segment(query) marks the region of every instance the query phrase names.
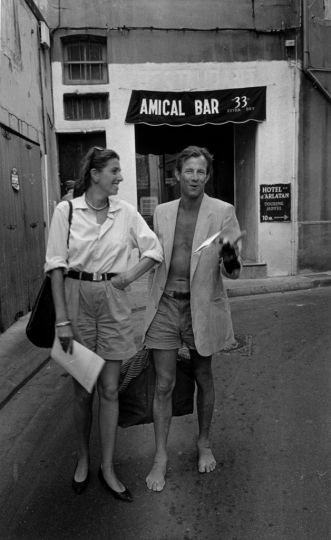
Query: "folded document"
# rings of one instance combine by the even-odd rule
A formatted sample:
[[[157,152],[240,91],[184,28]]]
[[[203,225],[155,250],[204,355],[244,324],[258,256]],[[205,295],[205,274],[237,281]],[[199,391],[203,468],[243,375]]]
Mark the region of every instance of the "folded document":
[[[204,248],[207,247],[215,240],[221,235],[221,231],[219,231],[208,238],[203,242],[199,245],[197,249],[195,249],[194,253],[196,253],[200,251]]]
[[[64,351],[57,337],[56,336],[51,353],[51,358],[53,359],[81,384],[90,394],[105,363],[105,361],[99,356],[76,341],[73,341],[73,350],[72,354]]]

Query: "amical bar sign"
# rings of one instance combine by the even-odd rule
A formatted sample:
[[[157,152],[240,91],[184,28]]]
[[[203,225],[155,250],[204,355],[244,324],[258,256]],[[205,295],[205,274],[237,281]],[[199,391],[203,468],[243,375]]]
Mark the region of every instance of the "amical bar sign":
[[[291,184],[274,184],[270,185],[260,185],[260,221],[263,222],[291,222]]]
[[[234,123],[242,123],[251,120],[260,122],[266,119],[266,87],[249,87],[238,89],[189,92],[163,92],[139,90],[133,90],[130,101],[125,121],[129,123],[144,123],[150,125],[194,125]]]

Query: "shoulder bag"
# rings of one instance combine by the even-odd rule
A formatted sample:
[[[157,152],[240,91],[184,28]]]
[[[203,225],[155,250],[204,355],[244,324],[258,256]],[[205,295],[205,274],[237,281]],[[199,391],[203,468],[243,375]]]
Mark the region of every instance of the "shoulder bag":
[[[120,383],[119,390],[119,416],[118,425],[123,428],[135,425],[153,423],[153,403],[155,388],[155,382],[156,378],[154,365],[152,357],[152,351],[147,349],[140,349],[133,358],[121,367]],[[172,397],[172,412],[173,416],[180,416],[193,413],[194,407],[195,380],[192,365],[190,360],[178,356],[177,360],[176,377],[176,382]]]
[[[50,348],[53,344],[55,336],[55,311],[51,286],[51,279],[49,275],[46,275],[44,279],[33,306],[29,320],[26,329],[26,334],[30,342],[36,346],[42,348]],[[71,201],[68,201],[69,207],[69,212],[68,217],[69,227],[67,239],[67,247],[69,244],[69,237],[73,210]]]

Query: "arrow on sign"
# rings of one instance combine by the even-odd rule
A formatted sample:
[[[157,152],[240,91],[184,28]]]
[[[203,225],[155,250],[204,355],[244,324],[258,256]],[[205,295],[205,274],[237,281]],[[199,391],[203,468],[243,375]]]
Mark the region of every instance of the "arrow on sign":
[[[285,215],[283,216],[276,216],[272,219],[277,220],[288,220],[289,218],[289,216]]]

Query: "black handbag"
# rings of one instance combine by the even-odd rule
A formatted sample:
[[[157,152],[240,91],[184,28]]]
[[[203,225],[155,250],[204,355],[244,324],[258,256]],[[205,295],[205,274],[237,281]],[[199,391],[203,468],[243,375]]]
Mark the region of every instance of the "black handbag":
[[[55,311],[51,286],[51,279],[47,274],[44,279],[33,306],[26,329],[26,335],[30,342],[36,346],[42,348],[50,348],[53,344],[55,336]],[[68,247],[73,208],[72,210],[72,202],[68,200],[69,206],[68,220],[69,224],[67,242]]]
[[[49,348],[53,345],[55,334],[55,312],[51,287],[51,278],[47,275],[44,279],[33,307],[26,329],[26,334],[30,342],[32,342],[35,346]]]
[[[123,428],[135,425],[153,423],[153,403],[155,388],[155,371],[154,364],[152,360],[152,351],[147,349],[142,349],[128,362],[122,366],[121,370],[119,392],[119,416],[118,425]],[[195,380],[190,360],[179,357],[177,361],[176,378],[176,384],[172,396],[172,412],[173,416],[180,416],[193,413],[194,407]]]

